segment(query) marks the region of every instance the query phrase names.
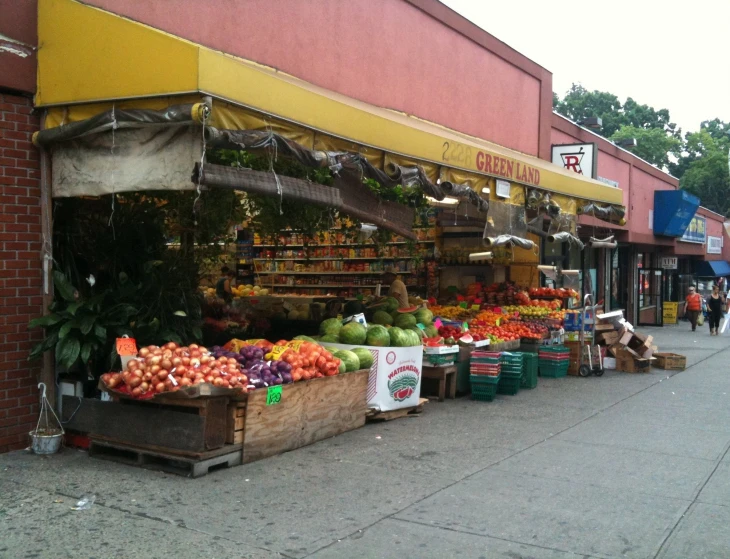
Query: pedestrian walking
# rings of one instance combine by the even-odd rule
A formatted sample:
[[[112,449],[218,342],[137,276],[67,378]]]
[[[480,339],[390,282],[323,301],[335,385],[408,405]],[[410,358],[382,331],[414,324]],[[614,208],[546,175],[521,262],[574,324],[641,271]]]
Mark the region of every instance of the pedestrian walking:
[[[707,303],[709,310],[709,326],[711,335],[718,335],[718,332],[720,321],[723,315],[723,306],[725,302],[723,295],[720,293],[718,285],[713,285],[712,294],[707,298]]]
[[[687,294],[685,305],[685,315],[689,320],[692,327],[692,331],[696,331],[697,323],[702,307],[702,298],[696,291],[694,286],[690,286],[688,296]]]

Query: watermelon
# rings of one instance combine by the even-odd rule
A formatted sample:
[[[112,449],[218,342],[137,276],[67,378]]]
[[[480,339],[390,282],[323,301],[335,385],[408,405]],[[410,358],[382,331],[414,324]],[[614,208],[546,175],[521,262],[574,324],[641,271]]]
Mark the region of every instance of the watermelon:
[[[432,324],[427,324],[425,328],[425,335],[428,337],[434,337],[438,336],[438,331],[436,327]]]
[[[319,341],[325,343],[339,343],[339,336],[335,334],[327,334],[322,336],[321,336]]]
[[[356,345],[363,345],[366,340],[367,330],[363,325],[357,322],[350,322],[342,327],[339,333],[339,340],[341,344]]]
[[[379,346],[381,347],[390,345],[390,336],[387,329],[383,326],[379,325],[372,325],[367,329],[366,341],[366,345],[373,346]]]
[[[340,330],[342,327],[342,322],[335,318],[330,318],[323,321],[320,325],[320,335],[338,335]]]
[[[411,331],[415,332],[419,339],[420,340],[422,340],[424,337],[424,333],[420,328],[416,327],[412,327],[407,329],[410,331]]]
[[[417,322],[423,324],[424,326],[431,323],[433,320],[433,314],[429,309],[419,308],[414,314]]]
[[[338,350],[333,356],[339,359],[344,363],[346,372],[351,372],[356,371],[360,369],[360,362],[357,354],[352,351],[348,350]]]
[[[393,319],[390,314],[382,310],[379,310],[374,313],[373,317],[372,322],[377,325],[390,325],[393,323]]]
[[[387,297],[382,307],[382,310],[388,313],[391,313],[397,310],[399,306],[398,300],[392,297]]]
[[[403,329],[415,327],[417,323],[415,316],[411,314],[400,314],[396,319],[394,323],[396,326]]]
[[[293,340],[299,340],[311,342],[316,342],[316,340],[308,336],[304,335],[299,335],[295,337],[294,336]]]
[[[324,346],[323,349],[333,355],[338,351],[340,350],[339,348],[331,347]]]
[[[408,339],[407,346],[411,347],[414,346],[418,346],[422,344],[421,339],[412,329],[405,329],[404,332]]]
[[[397,312],[403,314],[411,314],[417,312],[420,308],[416,306],[411,306],[409,307],[405,307],[399,308],[398,307]]]
[[[409,344],[409,337],[407,336],[405,331],[398,327],[393,327],[389,329],[390,343],[391,346],[400,347],[407,347]]]
[[[340,360],[340,363],[338,372],[339,374],[346,373],[347,371],[345,363],[343,360]]]
[[[360,369],[370,369],[373,364],[374,360],[373,356],[370,350],[363,348],[356,348],[351,351],[356,354],[359,360]]]

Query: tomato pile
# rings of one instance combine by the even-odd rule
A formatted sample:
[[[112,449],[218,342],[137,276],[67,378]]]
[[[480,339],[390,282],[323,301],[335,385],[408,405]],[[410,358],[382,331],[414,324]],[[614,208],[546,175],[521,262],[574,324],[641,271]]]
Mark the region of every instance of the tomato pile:
[[[315,343],[307,342],[299,344],[298,352],[293,348],[286,349],[281,355],[279,359],[291,365],[291,374],[294,382],[301,380],[308,380],[314,378],[320,378],[324,376],[333,376],[338,374],[341,360],[336,358],[321,346]]]
[[[562,288],[557,289],[545,287],[539,288],[531,288],[529,291],[529,295],[532,297],[548,297],[565,298],[572,297],[574,298],[579,296],[578,292],[572,289],[568,289]]]

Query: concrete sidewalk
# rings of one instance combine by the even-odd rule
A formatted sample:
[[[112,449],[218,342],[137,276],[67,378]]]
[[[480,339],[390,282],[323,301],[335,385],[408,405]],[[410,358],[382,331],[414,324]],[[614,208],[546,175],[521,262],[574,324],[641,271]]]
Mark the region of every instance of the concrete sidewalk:
[[[540,379],[537,389],[483,404],[465,399],[428,404],[423,415],[369,426],[308,447],[246,466],[225,470],[194,480],[89,459],[84,452],[69,450],[48,458],[20,452],[0,457],[0,558],[277,558],[508,558],[561,559],[570,557],[693,558],[730,558],[730,458],[730,368],[728,364],[730,336],[710,337],[706,328],[692,334],[685,325],[641,330],[652,334],[662,350],[686,354],[690,368],[678,374],[657,370],[639,375],[610,372],[600,378]],[[84,493],[97,495],[91,510],[73,512],[70,507]]]

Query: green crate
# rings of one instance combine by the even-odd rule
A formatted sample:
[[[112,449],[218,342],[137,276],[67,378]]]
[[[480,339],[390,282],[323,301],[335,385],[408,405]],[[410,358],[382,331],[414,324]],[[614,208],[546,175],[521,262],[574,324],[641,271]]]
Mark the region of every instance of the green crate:
[[[538,378],[538,360],[536,354],[524,354],[525,359],[524,360],[523,372],[521,388],[532,389],[537,386]]]
[[[560,365],[556,366],[552,365],[546,366],[541,364],[539,367],[539,375],[546,378],[561,378],[567,376],[568,371],[569,367],[569,362],[564,365]]]
[[[569,352],[570,350],[566,346],[560,345],[556,345],[558,346],[544,346],[540,348],[540,352],[554,353]]]
[[[472,388],[476,385],[480,385],[478,386],[489,384],[497,385],[500,379],[500,375],[495,376],[489,375],[470,375],[470,381]]]
[[[470,375],[472,400],[483,401],[492,401],[495,397],[500,376],[478,375]]]
[[[427,366],[448,366],[454,364],[458,355],[456,352],[451,354],[424,354],[424,362],[427,362]]]
[[[482,385],[473,385],[472,387],[471,396],[472,400],[489,402],[493,401],[496,395],[498,385],[494,384],[486,384]]]
[[[521,383],[521,377],[511,377],[502,375],[497,386],[497,394],[514,395],[519,392]]]

